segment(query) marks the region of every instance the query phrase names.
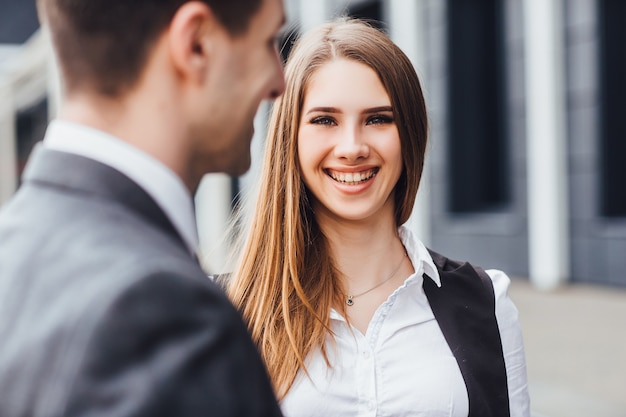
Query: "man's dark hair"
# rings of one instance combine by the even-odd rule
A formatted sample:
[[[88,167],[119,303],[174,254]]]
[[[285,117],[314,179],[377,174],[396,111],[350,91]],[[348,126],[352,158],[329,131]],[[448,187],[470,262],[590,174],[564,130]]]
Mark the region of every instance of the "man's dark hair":
[[[178,8],[190,0],[37,0],[40,16],[48,25],[59,60],[65,83],[65,87],[69,92],[80,86],[88,85],[103,94],[115,97],[133,85],[139,77],[153,43],[168,25]],[[244,33],[247,29],[251,19],[259,9],[264,0],[199,0],[207,4],[225,28],[234,36]]]

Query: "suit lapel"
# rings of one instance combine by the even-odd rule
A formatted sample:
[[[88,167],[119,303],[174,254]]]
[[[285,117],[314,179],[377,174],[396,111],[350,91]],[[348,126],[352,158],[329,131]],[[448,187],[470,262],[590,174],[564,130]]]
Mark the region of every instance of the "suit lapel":
[[[46,149],[38,145],[33,151],[30,158],[23,177],[24,182],[30,182],[84,194],[86,198],[100,198],[115,201],[131,210],[184,245],[184,241],[169,219],[157,203],[137,184],[125,175],[111,167],[88,158],[69,153]]]

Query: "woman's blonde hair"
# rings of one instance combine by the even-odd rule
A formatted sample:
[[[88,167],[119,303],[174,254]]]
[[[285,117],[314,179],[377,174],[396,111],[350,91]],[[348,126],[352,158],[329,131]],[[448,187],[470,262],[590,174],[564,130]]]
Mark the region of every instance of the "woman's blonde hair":
[[[308,83],[315,71],[329,61],[340,58],[358,61],[372,68],[378,75],[391,100],[395,120],[400,136],[404,167],[395,189],[395,219],[398,226],[410,217],[422,173],[427,137],[427,115],[419,80],[409,59],[384,33],[359,20],[343,18],[310,31],[295,43],[285,68],[286,90],[274,105],[270,121],[257,199],[241,248],[241,254],[228,287],[228,294],[243,316],[266,364],[278,398],[282,399],[292,385],[299,370],[306,370],[306,356],[318,348],[330,367],[325,341],[332,336],[329,317],[332,306],[344,306],[339,297],[341,290],[333,260],[326,240],[317,224],[301,174],[297,151],[297,139],[302,106]]]

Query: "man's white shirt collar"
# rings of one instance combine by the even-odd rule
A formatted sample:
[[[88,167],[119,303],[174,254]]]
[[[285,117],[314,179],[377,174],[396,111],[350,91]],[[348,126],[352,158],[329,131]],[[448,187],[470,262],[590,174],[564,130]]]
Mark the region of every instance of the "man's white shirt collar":
[[[151,196],[164,212],[181,236],[192,254],[198,253],[198,236],[192,195],[178,176],[161,162],[140,150],[111,135],[93,128],[58,119],[51,122],[46,132],[44,140],[44,148],[80,155],[102,163],[119,171],[135,182]]]

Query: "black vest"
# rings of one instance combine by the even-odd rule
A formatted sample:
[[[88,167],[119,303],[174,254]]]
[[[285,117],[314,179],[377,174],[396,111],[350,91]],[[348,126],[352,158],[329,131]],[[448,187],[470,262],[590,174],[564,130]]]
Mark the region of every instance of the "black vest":
[[[510,417],[506,370],[499,331],[495,314],[495,299],[493,287],[490,277],[479,267],[474,267],[469,264],[451,260],[433,251],[429,251],[438,270],[442,284],[440,288],[425,274],[423,287],[435,317],[450,348],[458,364],[467,388],[469,400],[469,417]],[[219,286],[225,287],[230,274],[223,274],[212,276]]]
[[[462,373],[468,391],[469,401],[469,417],[510,417],[506,370],[500,335],[495,314],[495,297],[491,279],[481,268],[449,259],[435,252],[429,251],[440,275],[442,287],[438,287],[435,283],[425,275],[423,287],[435,317],[451,350],[455,357]]]

